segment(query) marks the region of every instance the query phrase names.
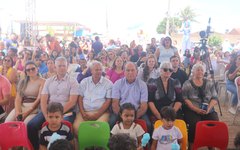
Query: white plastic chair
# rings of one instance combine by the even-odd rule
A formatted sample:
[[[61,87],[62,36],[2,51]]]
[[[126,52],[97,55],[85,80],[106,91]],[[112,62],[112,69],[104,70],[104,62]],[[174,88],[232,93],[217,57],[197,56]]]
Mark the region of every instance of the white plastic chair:
[[[236,89],[237,89],[238,103],[236,108],[236,112],[234,116],[233,123],[234,124],[236,117],[240,109],[240,93],[238,91],[239,87],[237,81],[240,80],[240,76],[236,78],[235,81]]]
[[[227,76],[228,72],[227,70],[224,74],[224,80],[222,81],[218,81],[218,94],[219,94],[223,91],[221,90],[225,88],[224,100],[223,101],[225,106],[228,101],[228,105],[231,106],[232,93],[226,89]]]

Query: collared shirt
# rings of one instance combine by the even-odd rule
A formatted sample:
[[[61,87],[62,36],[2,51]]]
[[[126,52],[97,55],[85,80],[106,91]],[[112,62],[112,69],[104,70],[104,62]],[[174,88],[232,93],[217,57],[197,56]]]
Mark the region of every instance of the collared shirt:
[[[137,109],[139,108],[140,104],[144,102],[148,102],[148,92],[146,83],[141,80],[142,79],[136,78],[136,80],[132,83],[128,83],[126,79],[126,77],[123,78],[118,80],[114,83],[112,93],[112,98],[115,99],[119,99],[120,101],[120,105],[124,104],[125,103],[132,103],[135,107]]]
[[[56,75],[47,79],[45,83],[41,94],[47,94],[49,95],[49,99],[48,103],[51,102],[58,102],[62,104],[64,106],[66,102],[68,102],[70,95],[79,95],[78,88],[79,86],[77,80],[71,77],[67,74],[66,74],[63,79],[59,80]]]
[[[82,80],[80,84],[79,92],[80,94],[83,98],[83,106],[85,111],[91,111],[98,110],[103,104],[106,100],[107,98],[111,98],[112,88],[112,82],[108,79],[104,77],[101,77],[100,81],[96,84],[93,82],[92,77],[93,76],[91,76]]]

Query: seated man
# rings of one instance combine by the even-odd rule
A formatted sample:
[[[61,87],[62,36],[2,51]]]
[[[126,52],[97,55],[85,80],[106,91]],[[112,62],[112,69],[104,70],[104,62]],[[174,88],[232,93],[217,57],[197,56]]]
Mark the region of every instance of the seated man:
[[[3,108],[4,105],[8,104],[10,98],[11,90],[11,84],[8,79],[0,74],[0,124],[3,120],[1,119],[5,119],[6,114]]]
[[[90,65],[92,76],[86,78],[81,81],[79,91],[80,95],[78,100],[79,108],[80,106],[80,111],[77,115],[76,119],[73,126],[75,134],[76,136],[78,133],[78,128],[81,122],[86,121],[91,121],[89,120],[96,121],[94,120],[108,122],[109,116],[108,108],[109,108],[111,102],[112,82],[108,79],[102,76],[102,74],[103,68],[101,63],[97,61],[93,61]]]
[[[40,104],[41,102],[41,111],[29,122],[27,126],[28,132],[28,136],[31,142],[34,147],[34,149],[38,149],[39,145],[39,141],[38,132],[41,128],[41,126],[45,121],[47,117],[47,107],[49,103],[54,102],[58,102],[62,104],[64,109],[64,120],[66,120],[72,123],[73,123],[76,116],[75,109],[76,104],[79,93],[78,90],[78,85],[77,80],[71,77],[67,74],[67,62],[66,58],[62,57],[58,57],[55,61],[56,73],[58,74],[54,76],[47,79],[42,90]]]
[[[110,118],[109,123],[111,128],[114,126],[117,121],[117,116],[119,115],[120,105],[124,104],[125,103],[132,103],[135,107],[136,111],[137,109],[136,119],[141,118],[145,120],[147,124],[148,130],[151,131],[151,124],[149,119],[146,113],[148,106],[147,104],[148,100],[148,91],[146,83],[137,77],[137,66],[132,62],[127,62],[125,66],[125,77],[116,81],[113,86],[112,95],[112,111],[114,111],[110,114]]]

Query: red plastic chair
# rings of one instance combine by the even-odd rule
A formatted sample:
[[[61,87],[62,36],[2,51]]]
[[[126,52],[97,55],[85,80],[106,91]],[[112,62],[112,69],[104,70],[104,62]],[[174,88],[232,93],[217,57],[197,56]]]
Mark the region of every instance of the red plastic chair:
[[[136,119],[135,122],[136,123],[140,125],[143,129],[145,132],[146,134],[148,131],[147,126],[145,120],[141,119]]]
[[[14,122],[8,122],[1,124],[0,125],[0,148],[1,146],[2,150],[6,150],[13,147],[24,147],[28,149],[29,150],[34,150],[28,138],[27,134],[27,130],[26,126],[24,122],[16,121]]]
[[[229,136],[228,132],[228,128],[226,124],[224,122],[216,121],[199,121],[196,126],[196,130],[194,144],[193,149],[196,150],[200,147],[205,147],[203,146],[212,147],[216,147],[222,150],[226,150],[228,145]]]

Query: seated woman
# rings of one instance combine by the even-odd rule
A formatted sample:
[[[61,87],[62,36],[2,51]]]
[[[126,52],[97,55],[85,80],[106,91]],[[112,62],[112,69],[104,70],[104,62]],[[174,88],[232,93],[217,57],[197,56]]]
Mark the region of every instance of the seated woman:
[[[213,107],[217,104],[218,99],[217,97],[217,93],[215,89],[215,87],[212,81],[204,78],[205,68],[203,64],[197,63],[192,68],[192,72],[191,70],[192,75],[191,79],[187,80],[183,85],[182,90],[184,102],[185,102],[186,106],[184,109],[184,119],[189,126],[188,133],[188,137],[190,150],[194,141],[196,125],[198,121],[209,120],[219,120],[218,118],[218,114],[215,112]]]
[[[237,113],[236,112],[236,107],[238,103],[238,99],[237,90],[235,83],[236,82],[234,82],[237,77],[240,76],[240,55],[239,53],[235,54],[237,55],[234,59],[230,65],[230,68],[227,74],[227,78],[228,78],[226,82],[226,89],[232,93],[233,95],[232,97],[230,109],[228,111],[233,114]]]
[[[159,72],[157,60],[155,56],[156,55],[150,54],[147,58],[146,63],[145,65],[141,65],[138,70],[138,77],[144,81],[145,82],[146,82],[151,78],[155,79],[159,77],[160,76],[160,72]]]
[[[48,58],[47,63],[48,72],[42,75],[43,78],[46,79],[47,79],[55,75],[56,75],[55,67],[54,60],[53,59],[49,59]]]
[[[177,114],[177,118],[181,119],[182,117],[181,108],[183,100],[181,90],[181,85],[179,81],[171,78],[170,77],[173,71],[172,66],[170,62],[162,62],[160,68],[160,77],[156,79],[149,79],[147,83],[148,87],[148,104],[151,111],[150,113],[153,124],[156,120],[162,119],[161,117],[160,110],[165,106],[172,106]]]
[[[15,100],[15,109],[11,111],[11,112],[7,117],[5,121],[5,122],[18,120],[19,121],[23,121],[27,124],[37,113],[38,108],[40,101],[40,96],[42,88],[44,84],[45,80],[39,76],[37,67],[35,63],[31,61],[30,61],[26,63],[25,68],[25,78],[19,82],[16,99]]]
[[[123,61],[121,57],[119,56],[117,56],[114,61],[111,69],[108,70],[106,74],[106,78],[107,78],[113,82],[114,83],[119,79],[124,77],[124,70]]]
[[[11,96],[9,100],[9,104],[7,106],[5,111],[8,113],[14,108],[14,102],[16,95],[16,85],[18,81],[18,74],[16,69],[14,68],[13,67],[14,63],[12,58],[9,56],[5,56],[3,63],[2,67],[1,65],[0,68],[0,74],[2,74],[4,76],[10,81],[11,85]]]

